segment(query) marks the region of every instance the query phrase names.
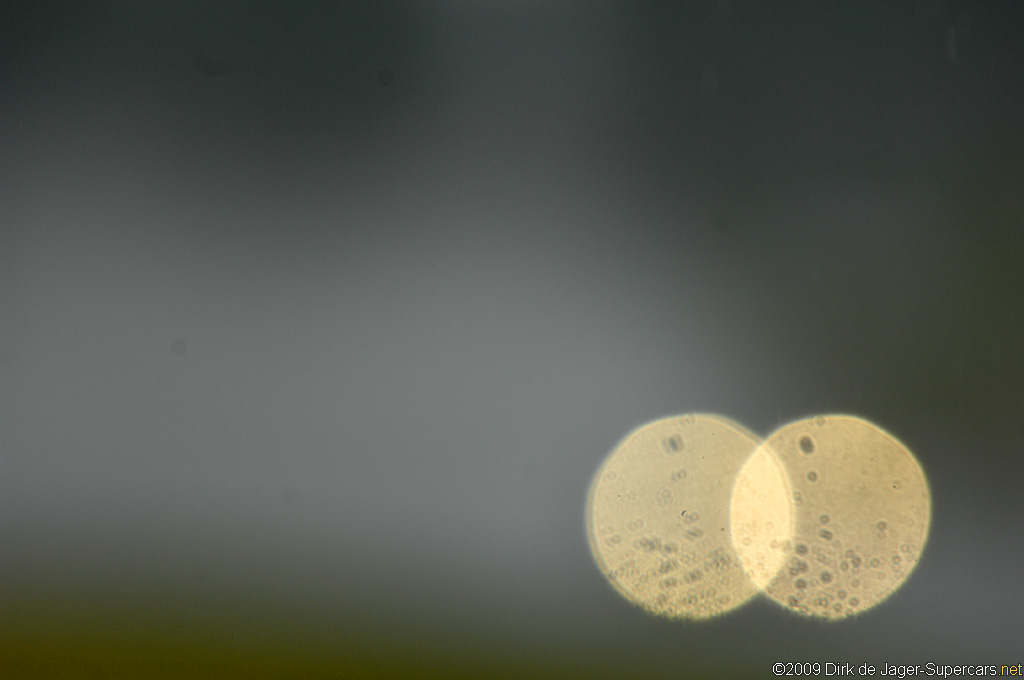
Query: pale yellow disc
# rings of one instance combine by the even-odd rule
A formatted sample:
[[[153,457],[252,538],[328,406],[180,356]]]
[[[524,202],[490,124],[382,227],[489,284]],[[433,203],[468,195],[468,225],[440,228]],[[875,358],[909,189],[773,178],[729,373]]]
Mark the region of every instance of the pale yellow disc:
[[[596,473],[589,490],[586,514],[591,549],[598,566],[617,590],[627,599],[653,613],[671,617],[702,619],[718,615],[741,605],[760,590],[747,574],[733,546],[730,522],[730,504],[737,475],[760,443],[757,437],[733,421],[720,416],[700,414],[675,417],[648,423],[631,433],[612,451]]]
[[[790,423],[770,435],[764,443],[785,469],[790,487],[795,521],[792,542],[786,546],[784,565],[767,584],[766,593],[785,607],[802,614],[836,619],[856,614],[882,602],[905,581],[918,562],[928,535],[931,512],[930,493],[922,468],[908,449],[891,435],[863,419],[847,416],[827,416]]]

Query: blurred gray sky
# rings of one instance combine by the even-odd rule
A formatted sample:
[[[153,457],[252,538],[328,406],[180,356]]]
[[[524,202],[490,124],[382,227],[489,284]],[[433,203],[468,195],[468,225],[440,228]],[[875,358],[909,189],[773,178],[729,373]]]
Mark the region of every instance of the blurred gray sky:
[[[120,2],[8,3],[0,78],[0,598],[12,612],[42,593],[82,593],[119,602],[165,597],[196,617],[217,606],[213,591],[343,632],[358,621],[390,635],[627,663],[633,656],[676,678],[683,663],[764,670],[775,661],[1019,663],[1019,583],[1024,387],[1024,209],[1022,16],[1017,6],[954,2],[790,3],[773,7],[739,1],[711,3],[126,3]],[[587,551],[582,511],[589,477],[619,438],[644,421],[686,411],[722,412],[760,433],[813,412],[856,413],[895,433],[917,454],[933,485],[934,525],[924,561],[893,600],[852,622],[818,626],[759,602],[706,626],[650,620],[605,585]]]

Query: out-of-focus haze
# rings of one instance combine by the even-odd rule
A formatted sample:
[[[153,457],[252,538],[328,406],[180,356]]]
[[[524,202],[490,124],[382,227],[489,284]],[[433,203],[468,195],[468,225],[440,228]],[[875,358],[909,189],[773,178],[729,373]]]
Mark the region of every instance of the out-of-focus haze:
[[[1018,3],[702,2],[34,2],[15,0],[0,8],[0,675],[12,677],[471,674],[619,676],[766,675],[775,661],[1019,664],[1024,456],[1024,13]],[[816,413],[853,413],[895,433],[917,457],[932,487],[932,533],[912,578],[882,605],[851,619],[828,624],[789,615],[764,597],[711,622],[665,621],[629,604],[608,585],[589,554],[583,508],[592,475],[620,438],[644,422],[684,412],[724,412],[763,437],[781,424]]]

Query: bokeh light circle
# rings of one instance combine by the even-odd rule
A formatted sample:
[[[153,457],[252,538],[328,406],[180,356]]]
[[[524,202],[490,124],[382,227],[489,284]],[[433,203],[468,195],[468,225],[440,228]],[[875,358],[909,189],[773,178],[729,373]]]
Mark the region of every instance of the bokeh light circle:
[[[801,614],[836,619],[858,614],[882,602],[905,582],[919,561],[928,535],[931,515],[931,496],[922,468],[909,449],[890,434],[861,418],[837,415],[796,421],[777,430],[765,440],[762,450],[774,456],[785,471],[790,488],[794,520],[792,539],[786,546],[784,564],[769,582],[763,585],[768,596],[786,608]]]
[[[742,426],[726,418],[707,414],[694,414],[653,421],[633,431],[619,443],[596,472],[589,490],[586,515],[591,550],[599,568],[626,599],[657,615],[677,618],[706,619],[738,607],[759,591],[747,573],[733,546],[730,524],[730,501],[737,476],[759,444],[758,438]]]
[[[924,472],[910,450],[889,433],[863,419],[844,415],[821,416],[793,422],[776,430],[762,442],[746,428],[720,415],[693,414],[656,420],[633,431],[615,447],[594,475],[587,498],[586,521],[592,554],[601,571],[624,598],[655,614],[674,618],[705,619],[730,611],[761,592],[794,613],[836,620],[861,613],[884,601],[905,582],[920,560],[930,527],[931,498]]]

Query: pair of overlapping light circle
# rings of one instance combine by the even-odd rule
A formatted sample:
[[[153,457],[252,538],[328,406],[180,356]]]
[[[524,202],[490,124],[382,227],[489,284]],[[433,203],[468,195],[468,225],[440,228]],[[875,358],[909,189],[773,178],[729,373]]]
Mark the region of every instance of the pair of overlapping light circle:
[[[713,414],[690,414],[658,420],[639,427],[623,439],[597,470],[589,488],[586,513],[592,555],[611,584],[627,599],[654,614],[675,618],[705,619],[731,611],[761,593],[795,613],[831,619],[853,616],[882,602],[905,582],[920,559],[928,534],[931,511],[930,494],[923,470],[908,448],[878,426],[853,416],[831,415],[800,420],[781,427],[763,440],[735,421]]]

